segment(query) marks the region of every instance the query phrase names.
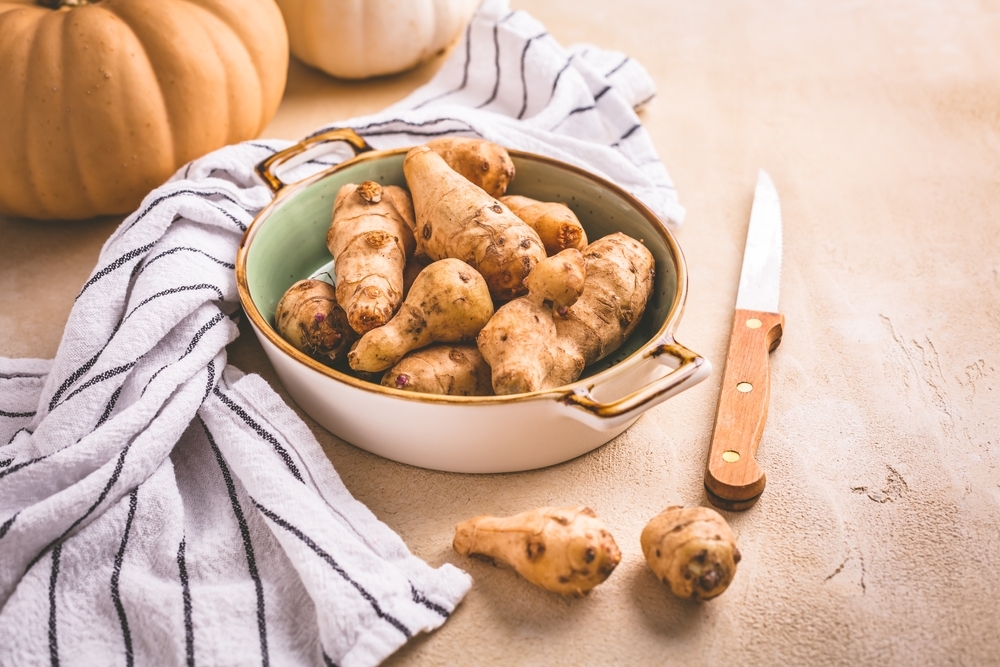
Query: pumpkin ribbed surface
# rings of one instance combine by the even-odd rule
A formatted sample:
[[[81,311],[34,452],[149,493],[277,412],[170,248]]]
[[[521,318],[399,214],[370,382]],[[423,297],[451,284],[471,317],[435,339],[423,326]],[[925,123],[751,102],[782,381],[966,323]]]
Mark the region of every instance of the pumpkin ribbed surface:
[[[26,217],[75,219],[132,210],[149,190],[166,180],[179,166],[214,149],[258,135],[275,112],[283,92],[287,70],[287,39],[282,18],[273,0],[105,0],[72,8],[48,9],[27,0],[0,1],[0,121],[0,213]]]

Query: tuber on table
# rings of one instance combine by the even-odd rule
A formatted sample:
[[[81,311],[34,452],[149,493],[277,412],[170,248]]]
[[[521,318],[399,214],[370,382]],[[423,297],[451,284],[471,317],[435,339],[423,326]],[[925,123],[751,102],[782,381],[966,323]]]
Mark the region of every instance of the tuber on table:
[[[326,282],[308,279],[298,281],[289,288],[278,303],[275,314],[275,322],[278,333],[295,348],[324,363],[332,363],[344,357],[357,336],[348,323],[347,315],[337,302],[334,288]]]
[[[550,387],[549,379],[557,362],[557,349],[553,344],[557,335],[554,313],[565,312],[580,296],[585,284],[585,266],[582,254],[577,249],[569,249],[540,261],[526,279],[529,294],[510,301],[500,307],[476,338],[479,349],[491,368],[493,390],[499,395],[531,392]]]
[[[456,172],[436,153],[426,146],[415,146],[407,154],[403,164],[404,174],[412,196],[416,221],[415,234],[419,251],[434,260],[453,258],[465,261],[483,275],[493,297],[499,300],[508,300],[525,292],[523,280],[537,263],[547,256],[537,233],[497,200]]]
[[[341,186],[335,201],[331,226],[327,234],[327,246],[334,258],[337,300],[344,310],[353,329],[362,334],[389,321],[403,300],[403,273],[407,258],[414,254],[415,242],[412,234],[413,222],[412,204],[405,190],[397,186],[383,186],[373,181],[365,181],[359,185],[351,183]]]
[[[408,354],[384,374],[381,384],[406,391],[457,396],[480,396],[493,394],[491,379],[491,369],[473,344],[439,344],[420,349]]]
[[[420,272],[395,316],[385,325],[371,330],[362,336],[348,354],[348,364],[356,371],[384,371],[400,360],[407,352],[427,346],[435,342],[471,342],[494,313],[493,305],[485,279],[473,268],[460,260],[451,258],[433,262]]]
[[[652,519],[643,530],[640,538],[642,549],[648,564],[656,576],[669,586],[673,594],[681,598],[696,600],[712,599],[725,591],[733,579],[741,556],[736,544],[735,536],[725,520],[718,512],[709,508],[671,506]]]
[[[532,584],[563,595],[582,596],[607,579],[621,560],[621,554],[612,536],[589,507],[543,507],[505,518],[486,516],[475,517],[457,525],[453,543],[454,550],[462,556],[478,556],[509,565]]]
[[[510,195],[499,198],[501,202],[508,206],[511,211],[537,232],[548,254],[552,255],[569,248],[585,249],[588,244],[587,235],[578,218],[566,204],[559,202],[545,202],[518,195]]]
[[[491,197],[498,198],[504,194],[515,173],[515,167],[505,148],[497,144],[482,139],[459,137],[439,137],[429,141],[425,144],[443,158],[452,169],[483,190]]]

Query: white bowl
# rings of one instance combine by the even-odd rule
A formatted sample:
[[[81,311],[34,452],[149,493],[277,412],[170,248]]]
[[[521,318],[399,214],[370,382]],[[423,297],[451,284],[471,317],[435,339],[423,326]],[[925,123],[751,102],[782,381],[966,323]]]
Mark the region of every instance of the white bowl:
[[[560,463],[595,449],[624,431],[645,411],[701,381],[710,373],[710,362],[673,340],[686,295],[687,274],[683,256],[674,238],[651,211],[621,188],[578,168],[544,157],[510,150],[517,173],[507,193],[566,203],[578,215],[591,241],[618,230],[642,241],[653,254],[657,266],[654,288],[642,322],[620,350],[586,369],[579,381],[555,389],[507,396],[457,397],[408,392],[369,382],[326,366],[290,346],[273,328],[273,312],[282,294],[295,281],[312,275],[331,259],[324,243],[335,196],[342,184],[369,180],[405,186],[401,165],[407,149],[374,151],[351,130],[332,130],[277,154],[257,166],[258,175],[275,190],[276,197],[257,217],[243,239],[237,257],[236,274],[241,301],[260,343],[289,394],[310,416],[335,435],[363,449],[400,462],[438,470],[471,473],[493,473],[533,469]],[[353,158],[292,185],[281,182],[275,170],[310,160],[331,141],[347,141],[359,153]]]

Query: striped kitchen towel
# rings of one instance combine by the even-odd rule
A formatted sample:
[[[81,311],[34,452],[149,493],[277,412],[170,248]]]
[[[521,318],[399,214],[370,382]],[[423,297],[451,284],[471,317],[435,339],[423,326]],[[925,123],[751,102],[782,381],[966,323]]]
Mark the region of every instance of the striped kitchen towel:
[[[242,234],[271,195],[253,176],[253,165],[289,142],[253,141],[223,149],[189,164],[149,196],[106,242],[92,275],[79,291],[55,360],[0,359],[0,665],[376,665],[418,633],[432,630],[447,620],[471,585],[469,576],[451,565],[430,568],[346,489],[308,428],[263,380],[226,365],[226,345],[236,337],[239,308],[232,263]],[[633,109],[653,95],[653,86],[641,66],[623,55],[588,46],[565,50],[529,14],[510,12],[505,0],[487,0],[434,80],[382,114],[335,124],[354,127],[377,148],[404,145],[447,133],[479,136],[582,166],[618,182],[676,224],[684,216],[669,179]],[[295,179],[343,158],[335,151],[286,175]]]

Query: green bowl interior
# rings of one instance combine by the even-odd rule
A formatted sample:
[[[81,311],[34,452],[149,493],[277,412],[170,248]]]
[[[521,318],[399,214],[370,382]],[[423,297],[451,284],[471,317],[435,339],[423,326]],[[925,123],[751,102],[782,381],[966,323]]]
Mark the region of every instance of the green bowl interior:
[[[250,296],[257,308],[272,327],[275,309],[284,292],[296,281],[313,276],[331,264],[331,257],[325,243],[336,194],[344,184],[371,180],[386,184],[406,186],[402,168],[404,154],[396,154],[347,165],[285,198],[262,220],[247,254],[246,275]],[[598,373],[630,356],[653,338],[667,318],[677,290],[677,265],[666,243],[650,221],[624,198],[585,176],[543,161],[514,156],[516,175],[508,190],[508,194],[524,195],[538,200],[565,202],[581,220],[591,242],[617,230],[642,241],[655,257],[656,271],[653,293],[642,321],[630,338],[613,354],[587,368],[582,377]]]

